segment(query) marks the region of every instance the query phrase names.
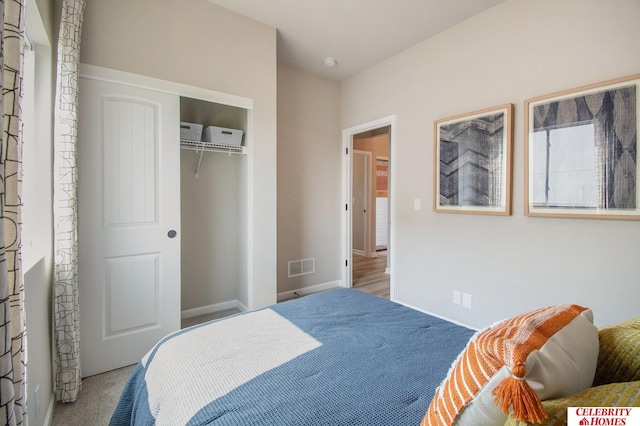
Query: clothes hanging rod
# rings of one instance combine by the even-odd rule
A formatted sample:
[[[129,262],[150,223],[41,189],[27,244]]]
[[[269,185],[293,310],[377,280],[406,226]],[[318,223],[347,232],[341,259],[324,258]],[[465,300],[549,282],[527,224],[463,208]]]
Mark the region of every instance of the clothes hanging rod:
[[[195,177],[198,178],[204,152],[225,153],[230,156],[234,154],[245,155],[246,153],[243,146],[215,144],[209,142],[185,140],[181,140],[181,148],[184,149],[195,150],[197,155],[199,152],[195,173]]]

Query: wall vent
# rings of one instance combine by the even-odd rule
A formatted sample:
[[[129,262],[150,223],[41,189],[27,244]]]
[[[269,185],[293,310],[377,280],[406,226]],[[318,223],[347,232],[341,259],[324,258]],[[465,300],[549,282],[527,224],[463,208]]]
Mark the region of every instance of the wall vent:
[[[315,258],[310,258],[306,259],[288,261],[288,278],[315,273]]]

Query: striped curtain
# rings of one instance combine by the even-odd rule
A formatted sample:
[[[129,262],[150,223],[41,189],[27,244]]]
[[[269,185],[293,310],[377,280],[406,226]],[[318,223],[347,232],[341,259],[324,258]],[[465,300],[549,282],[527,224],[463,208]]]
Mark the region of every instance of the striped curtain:
[[[54,169],[54,224],[55,228],[54,243],[54,337],[57,363],[55,385],[57,401],[72,402],[76,400],[81,386],[81,374],[79,358],[79,308],[77,262],[77,171],[76,162],[78,94],[78,76],[81,29],[85,5],[85,0],[63,0],[58,45],[57,82],[55,102]]]
[[[0,329],[3,338],[0,342],[0,425],[22,425],[27,423],[26,388],[26,332],[24,310],[24,291],[21,266],[21,200],[21,184],[22,124],[20,114],[20,107],[22,95],[22,84],[24,41],[24,0],[0,0],[0,27],[2,43],[0,52],[2,92],[0,99],[0,108],[3,112],[3,131],[0,137],[0,215],[2,222],[0,229],[0,306],[2,314]]]

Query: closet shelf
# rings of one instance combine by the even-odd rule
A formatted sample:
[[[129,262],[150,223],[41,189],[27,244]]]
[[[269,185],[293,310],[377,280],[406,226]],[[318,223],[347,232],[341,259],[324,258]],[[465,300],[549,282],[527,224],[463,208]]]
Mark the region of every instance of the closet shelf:
[[[244,147],[240,146],[219,144],[204,141],[184,140],[181,140],[181,149],[187,149],[196,151],[196,154],[199,154],[195,171],[195,177],[198,178],[202,159],[204,152],[210,152],[225,153],[230,156],[233,154],[246,154]]]
[[[217,144],[212,142],[189,140],[184,140],[184,138],[181,142],[181,149],[188,149],[198,151],[217,152],[231,154],[246,154],[244,146],[231,145]]]

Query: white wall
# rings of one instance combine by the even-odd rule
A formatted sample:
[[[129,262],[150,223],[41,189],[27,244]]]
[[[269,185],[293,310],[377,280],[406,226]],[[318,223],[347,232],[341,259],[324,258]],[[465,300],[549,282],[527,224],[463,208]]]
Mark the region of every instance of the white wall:
[[[251,195],[246,203],[250,215],[246,232],[254,243],[245,250],[244,261],[248,262],[247,276],[239,278],[251,283],[249,291],[240,295],[243,303],[250,307],[264,306],[276,302],[276,29],[217,6],[205,0],[184,0],[178,3],[168,0],[93,0],[87,3],[82,36],[81,62],[244,97],[253,100],[254,108],[251,114],[253,122],[252,155],[246,167],[251,173],[247,181],[243,183]]]
[[[51,304],[51,268],[46,262],[51,259],[43,257],[24,273],[25,299],[25,306],[27,326],[27,354],[28,358],[27,371],[27,401],[30,425],[44,425],[51,420],[54,402],[53,383],[54,376],[52,361],[51,331],[49,325],[52,313]]]
[[[340,279],[340,206],[341,144],[339,112],[339,85],[284,65],[278,65],[278,272],[278,293],[335,282]],[[287,265],[290,260],[312,258],[316,259],[316,273],[287,279]]]
[[[509,0],[491,9],[407,50],[341,84],[341,126],[346,128],[384,116],[397,114],[395,163],[397,182],[395,295],[399,301],[477,327],[483,327],[497,320],[524,310],[556,303],[576,303],[593,308],[596,323],[602,325],[637,316],[640,297],[637,262],[640,227],[636,221],[534,218],[524,217],[524,153],[523,104],[525,99],[640,72],[638,45],[640,38],[640,3],[636,0],[615,0],[604,2],[597,0]],[[515,104],[513,216],[499,217],[433,213],[433,120],[505,103]],[[451,303],[453,290],[472,293],[474,307],[470,310]],[[413,198],[422,199],[423,210],[413,211]]]
[[[28,362],[27,375],[27,399],[30,425],[44,425],[50,422],[54,405],[52,351],[51,339],[53,252],[52,207],[52,178],[53,126],[52,121],[54,60],[51,47],[57,30],[53,24],[52,0],[26,0],[26,26],[35,48],[35,87],[24,87],[25,96],[34,98],[33,113],[36,122],[25,122],[23,154],[23,197],[22,252],[28,348],[27,353]]]

